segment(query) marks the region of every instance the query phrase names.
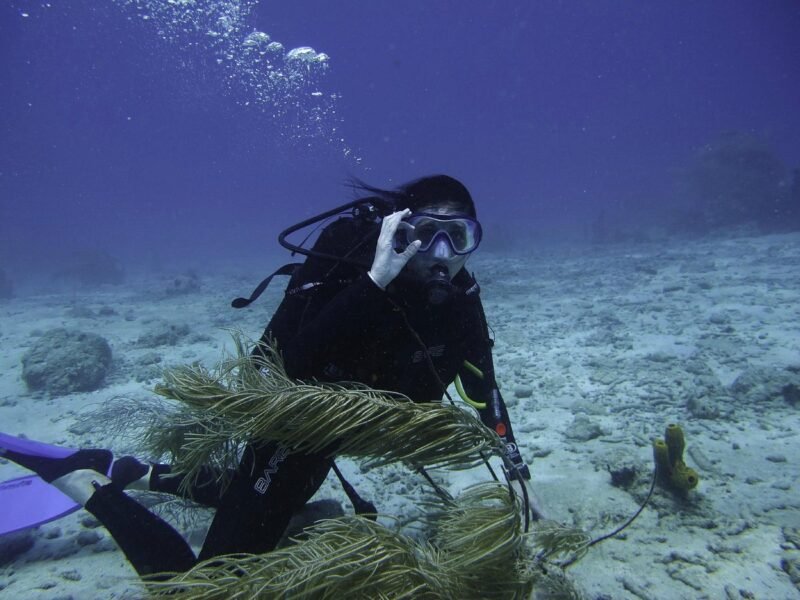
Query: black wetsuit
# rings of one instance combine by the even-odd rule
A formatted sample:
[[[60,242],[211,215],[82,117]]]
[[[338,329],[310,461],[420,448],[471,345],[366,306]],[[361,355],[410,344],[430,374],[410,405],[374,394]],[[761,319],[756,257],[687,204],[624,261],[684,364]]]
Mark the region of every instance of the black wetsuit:
[[[445,304],[429,306],[422,291],[399,282],[382,291],[365,274],[344,269],[340,277],[309,261],[292,278],[285,298],[263,335],[277,340],[288,374],[294,378],[361,382],[375,388],[398,391],[419,402],[441,400],[446,386],[459,374],[469,397],[487,405],[480,413],[482,421],[506,439],[509,456],[527,478],[527,470],[517,450],[506,410],[496,385],[488,331],[475,280],[463,269],[454,280],[454,292]],[[293,514],[315,494],[331,468],[332,458],[322,454],[289,454],[284,447],[270,443],[246,448],[241,464],[221,498],[213,484],[199,488],[195,498],[217,509],[199,558],[204,559],[227,553],[263,553],[275,548]],[[140,574],[165,570],[181,571],[195,563],[191,551],[179,547],[177,532],[160,531],[162,549],[143,550],[135,539],[128,549],[117,534],[98,513]],[[175,493],[178,481],[166,478],[158,489]],[[306,285],[324,272],[327,278],[321,285]],[[464,364],[466,360],[482,372],[482,378]],[[97,514],[91,500],[86,508]],[[110,503],[102,499],[103,508]]]

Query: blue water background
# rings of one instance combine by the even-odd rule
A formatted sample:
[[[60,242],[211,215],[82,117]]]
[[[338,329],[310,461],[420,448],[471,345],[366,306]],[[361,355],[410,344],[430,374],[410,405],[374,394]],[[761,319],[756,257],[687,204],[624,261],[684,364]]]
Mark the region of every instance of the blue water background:
[[[271,256],[277,232],[287,225],[353,197],[343,182],[353,175],[379,186],[391,186],[428,173],[446,172],[463,180],[473,193],[486,228],[487,247],[501,239],[582,241],[601,212],[635,227],[648,226],[684,201],[675,182],[694,152],[728,129],[761,135],[789,167],[800,166],[800,4],[795,1],[618,2],[593,0],[568,2],[305,0],[253,3],[242,32],[261,30],[288,48],[309,46],[330,56],[328,69],[291,99],[281,99],[282,112],[257,98],[253,83],[226,63],[211,35],[168,36],[145,2],[88,0],[13,2],[0,5],[0,262],[17,278],[54,269],[73,251],[87,248],[108,252],[127,263]],[[304,122],[311,92],[319,92],[326,105],[317,123]],[[200,7],[240,3],[199,1]]]

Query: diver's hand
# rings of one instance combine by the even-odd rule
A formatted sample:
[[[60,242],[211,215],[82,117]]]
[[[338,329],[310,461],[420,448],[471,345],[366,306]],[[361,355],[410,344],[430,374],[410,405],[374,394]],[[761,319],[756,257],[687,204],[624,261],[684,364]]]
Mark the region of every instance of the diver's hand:
[[[391,214],[383,219],[381,229],[377,243],[374,260],[368,275],[378,287],[385,290],[386,286],[393,281],[408,262],[417,252],[421,244],[419,240],[412,242],[402,253],[394,250],[394,238],[399,227],[412,227],[401,220],[411,214],[411,209],[405,209]]]

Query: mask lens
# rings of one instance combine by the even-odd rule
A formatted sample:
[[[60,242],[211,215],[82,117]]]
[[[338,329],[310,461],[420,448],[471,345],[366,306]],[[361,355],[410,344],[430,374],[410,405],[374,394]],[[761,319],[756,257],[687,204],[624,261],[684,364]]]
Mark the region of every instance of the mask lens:
[[[422,242],[422,248],[427,249],[431,244],[434,238],[440,229],[435,221],[428,219],[426,219],[414,225],[415,229],[412,234],[414,237]]]
[[[441,233],[445,234],[449,240],[452,247],[456,254],[466,254],[475,250],[480,242],[481,230],[479,223],[473,219],[465,217],[453,217],[426,215],[413,215],[407,220],[415,229],[408,232],[409,243],[418,240],[422,242],[420,251],[428,250],[437,236]]]

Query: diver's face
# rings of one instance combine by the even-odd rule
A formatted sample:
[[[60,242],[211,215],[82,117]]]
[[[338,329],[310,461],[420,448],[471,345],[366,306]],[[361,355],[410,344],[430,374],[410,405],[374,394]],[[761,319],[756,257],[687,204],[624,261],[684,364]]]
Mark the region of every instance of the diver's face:
[[[430,248],[425,251],[420,251],[408,262],[406,269],[409,275],[415,279],[424,282],[428,281],[438,272],[444,271],[449,280],[453,279],[458,272],[464,267],[469,255],[459,255],[455,253],[447,237],[440,234],[434,241]],[[458,214],[455,210],[434,206],[421,208],[419,212],[437,215],[448,216]]]

